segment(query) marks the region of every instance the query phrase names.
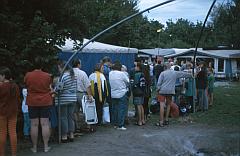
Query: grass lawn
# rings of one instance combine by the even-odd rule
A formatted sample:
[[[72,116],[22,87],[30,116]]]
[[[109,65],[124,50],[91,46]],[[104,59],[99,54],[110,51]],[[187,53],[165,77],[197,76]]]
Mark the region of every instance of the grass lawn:
[[[210,109],[206,112],[201,112],[191,113],[190,116],[193,122],[211,125],[216,125],[223,126],[221,125],[230,126],[236,126],[240,127],[240,83],[238,82],[234,82],[229,84],[231,85],[227,86],[215,87],[214,90],[214,101],[213,106],[209,108]],[[148,122],[151,124],[153,124],[159,121],[159,114],[153,114],[152,113],[151,118]],[[182,121],[180,116],[177,120],[176,118],[171,119],[171,123],[175,123],[176,124]],[[134,106],[132,103],[132,98],[131,96],[129,103],[129,110],[134,110]],[[156,92],[154,92],[152,97],[155,97]],[[152,100],[149,100],[149,106],[151,101]]]
[[[213,106],[209,108],[209,111],[205,112],[198,112],[191,115],[192,116],[194,121],[196,122],[208,124],[213,125],[240,126],[240,83],[238,82],[236,83],[231,83],[230,86],[219,87],[215,87],[214,90],[214,101]]]

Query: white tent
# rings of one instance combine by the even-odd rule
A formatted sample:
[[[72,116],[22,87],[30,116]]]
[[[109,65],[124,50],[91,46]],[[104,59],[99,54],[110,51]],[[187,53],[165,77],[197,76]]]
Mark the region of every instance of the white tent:
[[[138,51],[138,49],[118,46],[97,42],[92,42],[87,45],[87,46],[83,48],[83,50],[76,55],[76,59],[77,58],[81,59],[82,63],[82,69],[88,73],[86,74],[90,74],[93,70],[96,64],[100,62],[103,57],[107,56],[111,58],[112,62],[116,61],[120,61],[122,64],[126,65],[128,69],[131,69],[134,65],[135,56]],[[67,60],[72,56],[73,52],[76,52],[76,45],[79,45],[79,41],[76,42],[70,39],[67,39],[64,46],[58,47],[62,50],[59,53],[59,58],[63,60]],[[88,39],[84,39],[82,43],[84,44],[89,41]]]
[[[95,53],[137,53],[138,51],[138,49],[134,48],[123,47],[114,45],[107,44],[99,42],[94,41],[94,42],[89,43],[82,51],[84,53],[90,53],[88,52]],[[64,46],[58,47],[63,51],[76,51],[76,45],[80,43],[80,41],[76,41],[76,42],[70,39],[67,39]],[[88,39],[83,39],[83,45],[89,41]]]

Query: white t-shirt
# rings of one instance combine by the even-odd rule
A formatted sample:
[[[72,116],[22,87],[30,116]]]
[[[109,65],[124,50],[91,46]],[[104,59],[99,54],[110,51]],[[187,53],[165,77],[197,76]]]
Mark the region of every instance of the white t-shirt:
[[[154,69],[153,65],[150,65],[150,76],[153,76],[153,69]]]
[[[28,89],[24,88],[22,90],[23,99],[22,104],[22,112],[24,113],[28,113],[28,106],[26,104],[27,90]]]
[[[103,93],[105,91],[104,88],[104,84],[106,83],[106,79],[104,75],[101,73],[100,74],[101,86]],[[95,82],[93,83],[97,83],[97,75],[95,72],[93,73],[89,76],[89,80]]]
[[[114,98],[120,98],[124,96],[128,90],[127,86],[129,82],[129,79],[125,73],[121,71],[114,70],[109,73],[109,80],[111,88],[111,97]]]
[[[86,73],[78,68],[73,68],[73,70],[77,80],[77,91],[82,92],[86,92],[88,87],[91,85],[87,75]]]

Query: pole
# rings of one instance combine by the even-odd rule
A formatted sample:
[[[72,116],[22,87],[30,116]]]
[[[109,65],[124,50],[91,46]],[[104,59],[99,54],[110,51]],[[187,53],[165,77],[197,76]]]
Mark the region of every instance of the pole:
[[[162,31],[158,32],[159,33],[158,38],[158,55],[159,57],[159,53],[160,43],[160,32]]]
[[[58,142],[60,145],[61,141],[61,120],[60,119],[61,115],[61,111],[60,106],[61,108],[60,103],[60,90],[56,91],[58,92],[57,95],[58,100],[57,98],[58,102],[58,107],[57,105],[58,111]]]
[[[217,0],[213,0],[213,2],[209,10],[208,9],[207,17],[206,15],[204,23],[201,29],[200,35],[197,41],[197,42],[194,53],[193,62],[193,66],[192,73],[194,77],[194,72],[195,67],[196,57],[197,49],[203,33],[207,20],[216,1]],[[193,96],[193,109],[194,113],[196,111],[195,108],[196,110],[195,105],[195,99]],[[195,83],[195,78],[194,78],[193,83],[193,91],[195,90],[194,81]]]

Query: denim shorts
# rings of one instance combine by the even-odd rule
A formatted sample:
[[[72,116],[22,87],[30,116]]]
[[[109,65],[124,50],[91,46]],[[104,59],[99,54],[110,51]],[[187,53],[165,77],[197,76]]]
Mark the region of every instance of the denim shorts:
[[[136,105],[143,105],[144,101],[144,98],[142,97],[133,97],[133,104]]]

